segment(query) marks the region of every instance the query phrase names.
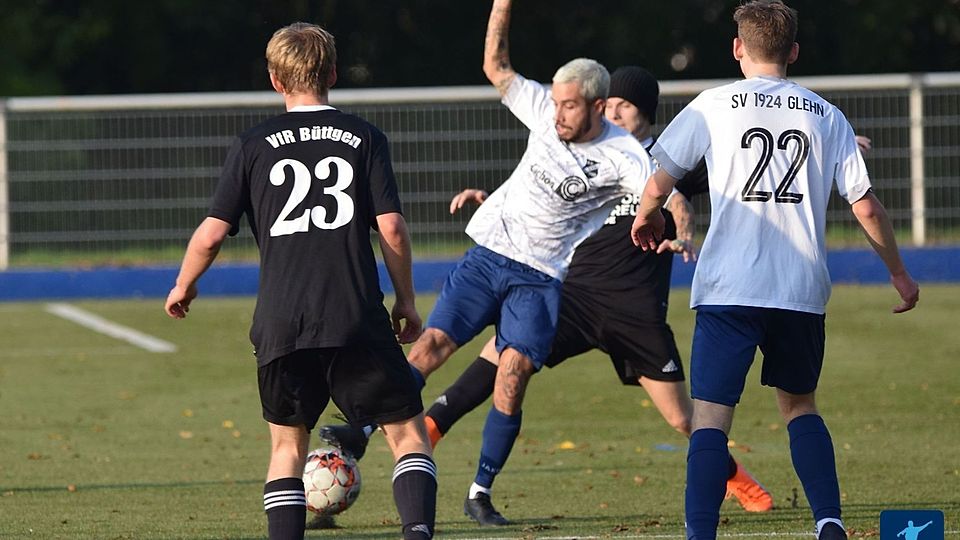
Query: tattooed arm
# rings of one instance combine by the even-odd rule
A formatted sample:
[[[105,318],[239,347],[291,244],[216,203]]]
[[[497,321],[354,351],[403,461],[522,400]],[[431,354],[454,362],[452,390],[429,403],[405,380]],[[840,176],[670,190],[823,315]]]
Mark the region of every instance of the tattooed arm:
[[[511,65],[509,57],[508,36],[511,4],[511,0],[494,0],[488,23],[484,51],[483,70],[489,81],[496,87],[500,94],[504,95],[516,74]]]
[[[696,248],[693,241],[694,233],[694,210],[690,201],[682,193],[676,192],[667,201],[664,208],[671,212],[676,226],[676,240],[663,240],[658,253],[669,250],[683,255],[684,262],[696,261],[697,257]]]

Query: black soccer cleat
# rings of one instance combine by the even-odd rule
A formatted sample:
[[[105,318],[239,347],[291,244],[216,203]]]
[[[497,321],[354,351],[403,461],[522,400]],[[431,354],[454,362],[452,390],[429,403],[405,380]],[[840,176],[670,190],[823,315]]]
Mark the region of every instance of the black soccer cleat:
[[[832,522],[827,522],[821,529],[817,540],[847,540],[848,537],[846,531],[840,526]]]
[[[476,498],[466,498],[464,504],[464,514],[478,522],[480,526],[504,526],[511,523],[495,509],[488,494],[480,492],[476,496]]]
[[[321,426],[318,430],[318,435],[321,441],[328,444],[336,447],[352,455],[356,460],[360,460],[365,452],[369,439],[364,433],[362,428],[355,427],[348,424],[341,425],[327,425]]]

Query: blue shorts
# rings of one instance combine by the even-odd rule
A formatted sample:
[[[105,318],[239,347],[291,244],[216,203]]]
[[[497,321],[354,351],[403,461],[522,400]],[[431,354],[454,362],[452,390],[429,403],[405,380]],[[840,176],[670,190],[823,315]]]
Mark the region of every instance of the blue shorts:
[[[459,347],[468,342],[490,324],[496,324],[497,336],[496,345],[499,352],[508,347],[515,349],[531,360],[538,371],[550,353],[557,325],[561,293],[561,282],[539,271],[480,246],[469,250],[446,279],[426,326],[444,331]]]
[[[746,378],[758,347],[763,355],[761,381],[762,385],[775,387],[792,394],[808,394],[816,389],[823,362],[825,337],[825,315],[779,309],[738,306],[700,305],[697,309],[690,368],[691,396],[696,399],[734,407],[739,401],[744,388]]]

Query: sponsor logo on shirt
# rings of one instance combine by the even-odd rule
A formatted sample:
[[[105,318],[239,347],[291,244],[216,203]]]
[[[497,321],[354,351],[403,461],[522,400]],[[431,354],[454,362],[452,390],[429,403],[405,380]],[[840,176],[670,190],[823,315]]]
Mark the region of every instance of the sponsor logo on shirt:
[[[599,171],[599,162],[589,159],[587,159],[585,164],[582,168],[587,178],[592,178],[596,177]]]
[[[613,225],[617,223],[619,217],[630,217],[631,219],[636,216],[637,205],[640,202],[641,196],[636,194],[626,194],[617,205],[612,208],[610,213],[606,219],[603,225]]]
[[[565,201],[571,202],[577,199],[587,191],[587,185],[586,181],[579,177],[575,176],[570,176],[566,178],[556,187],[555,192],[559,194]]]
[[[533,163],[530,167],[530,172],[536,180],[546,185],[566,201],[570,202],[575,200],[584,194],[587,190],[588,186],[585,180],[576,176],[568,176],[563,181],[558,182],[540,166]]]

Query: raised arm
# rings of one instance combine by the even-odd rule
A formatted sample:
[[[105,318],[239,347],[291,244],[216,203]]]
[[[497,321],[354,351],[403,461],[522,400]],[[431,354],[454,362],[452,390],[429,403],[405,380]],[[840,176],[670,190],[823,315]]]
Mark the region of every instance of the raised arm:
[[[872,192],[868,192],[865,196],[853,203],[852,210],[856,218],[862,227],[866,237],[871,246],[880,257],[886,266],[891,276],[891,281],[901,297],[901,303],[893,308],[893,313],[899,313],[907,311],[913,308],[919,300],[919,287],[907,271],[901,259],[894,235],[893,229],[884,207]]]
[[[501,96],[505,94],[516,73],[511,66],[509,55],[508,35],[510,18],[511,0],[494,0],[488,23],[484,51],[483,70],[488,79],[497,89]]]
[[[411,241],[405,220],[400,213],[394,212],[376,216],[383,259],[395,291],[395,302],[391,315],[395,333],[401,343],[411,343],[418,338],[422,330],[422,321],[416,310],[415,295],[412,278],[412,256]]]

